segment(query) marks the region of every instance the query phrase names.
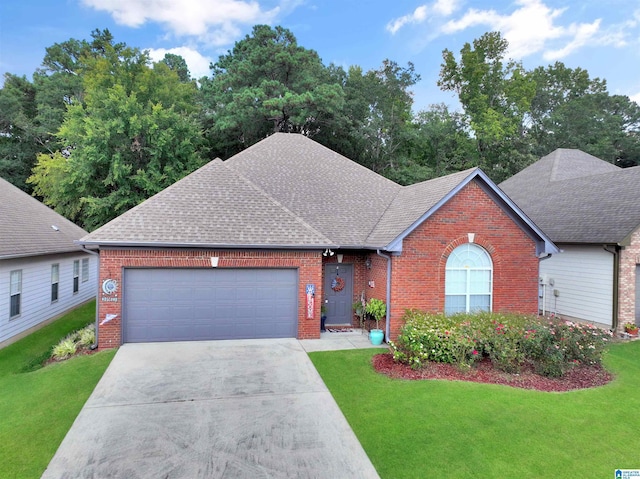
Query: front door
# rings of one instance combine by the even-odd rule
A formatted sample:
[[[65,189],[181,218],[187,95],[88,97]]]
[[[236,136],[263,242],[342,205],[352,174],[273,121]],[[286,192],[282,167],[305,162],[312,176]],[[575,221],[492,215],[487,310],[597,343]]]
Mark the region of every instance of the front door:
[[[353,265],[347,264],[330,263],[324,265],[324,304],[326,308],[326,326],[335,325],[351,325],[353,314],[352,306],[353,298]]]

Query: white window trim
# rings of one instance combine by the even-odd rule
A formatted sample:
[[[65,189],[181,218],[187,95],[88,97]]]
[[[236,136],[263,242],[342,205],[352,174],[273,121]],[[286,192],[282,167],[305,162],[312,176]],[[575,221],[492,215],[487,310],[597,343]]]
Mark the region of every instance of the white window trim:
[[[22,312],[22,270],[14,270],[10,272],[9,285],[9,293],[10,298],[9,305],[9,318],[12,319],[18,318]],[[18,301],[18,310],[17,314],[11,315],[11,310],[12,298],[15,296],[19,296]],[[13,291],[14,284],[12,280],[14,273],[18,275],[17,291]]]
[[[59,263],[51,264],[51,303],[54,303],[58,301],[60,296],[59,280],[60,272],[60,268]],[[54,285],[57,285],[56,292],[56,297],[54,300],[53,295]]]
[[[489,296],[489,311],[492,311],[493,305],[493,284],[494,270],[492,258],[488,251],[475,243],[466,243],[455,248],[448,257],[446,266],[445,267],[445,312],[449,314],[446,310],[446,300],[447,296],[462,296],[462,294],[446,294],[447,282],[447,273],[450,271],[466,271],[465,301],[465,313],[470,313],[470,300],[472,296]],[[471,246],[480,250],[485,254],[489,262],[489,267],[477,267],[473,268],[467,267],[450,267],[449,264],[451,257],[455,251],[461,248]],[[489,292],[481,294],[470,294],[471,271],[489,271]]]

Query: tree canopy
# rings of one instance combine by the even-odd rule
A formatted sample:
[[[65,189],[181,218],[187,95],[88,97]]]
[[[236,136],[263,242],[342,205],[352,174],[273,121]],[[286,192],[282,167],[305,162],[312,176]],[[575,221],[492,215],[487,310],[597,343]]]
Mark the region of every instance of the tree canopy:
[[[497,32],[488,32],[458,50],[444,49],[438,84],[442,90],[456,92],[463,110],[457,111],[438,103],[422,111],[414,111],[412,88],[421,80],[413,64],[401,65],[391,59],[382,60],[379,67],[366,71],[360,66],[324,65],[317,52],[299,45],[294,34],[284,27],[259,25],[211,65],[211,76],[194,80],[183,57],[168,53],[157,63],[151,62],[146,52],[116,41],[108,30],[93,30],[89,40],[71,39],[48,47],[41,66],[30,79],[6,73],[0,93],[0,175],[88,229],[95,228],[132,207],[215,157],[227,158],[275,132],[298,132],[401,184],[410,184],[479,165],[497,183],[557,148],[577,148],[622,167],[640,165],[640,106],[625,96],[609,94],[605,79],[591,78],[585,69],[568,67],[559,62],[527,71],[521,63],[507,58],[508,42]]]

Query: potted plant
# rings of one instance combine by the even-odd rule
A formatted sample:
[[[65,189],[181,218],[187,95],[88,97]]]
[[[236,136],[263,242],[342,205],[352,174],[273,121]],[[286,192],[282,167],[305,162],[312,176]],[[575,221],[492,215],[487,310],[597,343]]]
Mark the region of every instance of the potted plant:
[[[379,329],[379,321],[386,317],[386,305],[384,301],[372,297],[366,305],[365,310],[366,313],[374,317],[376,321],[376,329],[372,329],[369,336],[372,344],[376,345],[380,345],[384,339],[384,335],[383,331]]]
[[[629,322],[624,325],[625,332],[631,336],[638,336],[639,331],[639,327],[636,324]]]

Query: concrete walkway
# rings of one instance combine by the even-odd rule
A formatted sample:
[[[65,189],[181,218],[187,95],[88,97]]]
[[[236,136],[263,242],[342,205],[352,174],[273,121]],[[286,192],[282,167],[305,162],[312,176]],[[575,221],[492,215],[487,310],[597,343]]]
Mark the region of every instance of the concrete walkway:
[[[388,348],[388,345],[384,344],[377,346],[373,346],[370,341],[368,336],[368,332],[357,329],[353,329],[348,332],[321,332],[321,339],[308,339],[299,341],[306,352],[339,350],[352,349],[375,348]]]
[[[304,351],[322,347],[313,340],[275,339],[132,344],[122,346],[74,423],[42,477],[46,479],[77,478],[332,478],[378,478],[376,472],[350,427]],[[326,339],[337,349],[361,344],[353,333],[327,333],[332,334],[353,334],[353,338],[331,336]]]

